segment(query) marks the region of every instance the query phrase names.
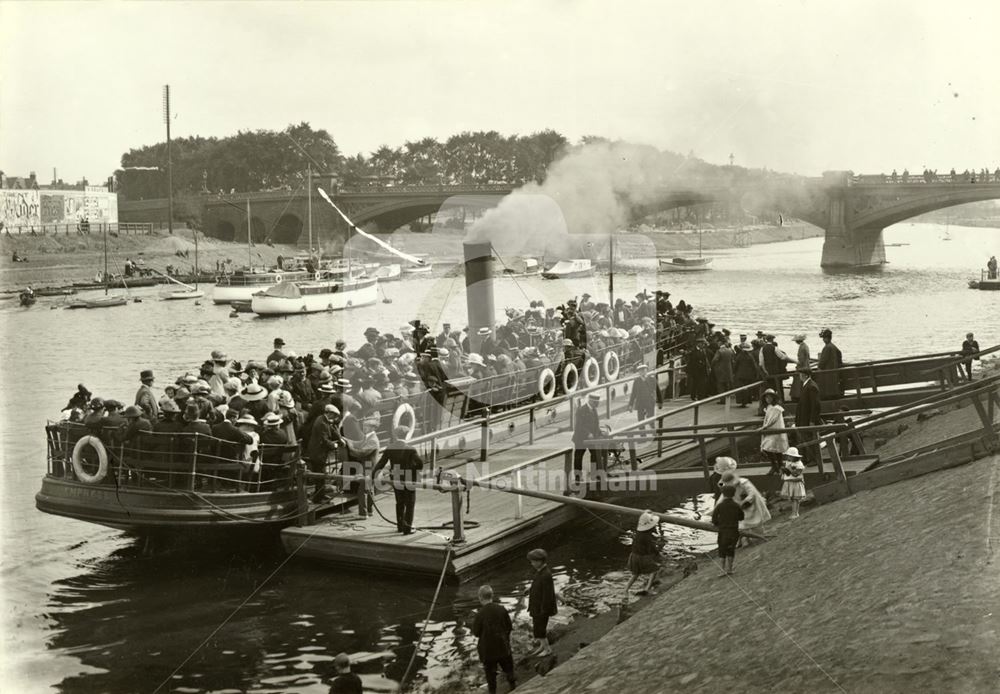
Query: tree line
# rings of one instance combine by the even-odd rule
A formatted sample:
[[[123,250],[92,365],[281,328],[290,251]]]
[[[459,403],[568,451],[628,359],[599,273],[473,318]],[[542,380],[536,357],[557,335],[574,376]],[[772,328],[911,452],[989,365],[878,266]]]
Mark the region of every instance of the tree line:
[[[272,190],[294,190],[305,184],[308,166],[316,175],[335,176],[342,186],[370,185],[523,183],[542,180],[549,165],[569,147],[567,137],[548,129],[528,135],[505,136],[495,131],[461,132],[442,141],[429,137],[393,148],[385,144],[369,155],[344,156],[332,136],[325,129],[314,129],[304,121],[280,131],[264,130],[242,131],[224,138],[185,137],[171,140],[172,177],[174,194],[253,192]],[[130,150],[121,156],[121,168],[115,172],[117,190],[124,200],[158,199],[167,196],[167,145],[162,142]]]

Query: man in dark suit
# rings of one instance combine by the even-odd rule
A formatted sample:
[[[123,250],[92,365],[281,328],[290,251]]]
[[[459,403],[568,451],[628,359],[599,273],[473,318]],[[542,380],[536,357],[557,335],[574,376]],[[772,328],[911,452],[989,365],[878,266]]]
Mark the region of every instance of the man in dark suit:
[[[637,375],[634,380],[628,404],[628,410],[636,409],[638,420],[641,421],[651,416],[654,412],[656,400],[656,377],[648,374],[648,365],[643,363],[637,366]]]
[[[332,404],[327,404],[324,409],[323,415],[316,418],[311,429],[305,457],[309,464],[310,471],[314,473],[325,473],[327,460],[330,453],[336,452],[341,444],[339,430],[340,410]],[[320,501],[325,496],[326,490],[325,480],[317,479],[313,500]]]
[[[373,482],[380,470],[389,464],[389,474],[395,494],[397,531],[405,535],[411,534],[415,507],[416,483],[419,479],[423,464],[419,454],[405,439],[409,429],[399,426],[394,429],[394,439],[381,455],[372,472]]]
[[[574,446],[573,471],[572,484],[574,488],[581,481],[584,451],[589,450],[591,463],[598,464],[600,453],[599,449],[585,443],[588,439],[597,438],[601,436],[599,415],[597,409],[600,399],[599,392],[591,392],[585,402],[579,406],[575,413],[574,431],[572,439]],[[565,491],[567,495],[572,491],[571,487]]]
[[[968,380],[972,380],[972,355],[977,354],[980,350],[978,343],[974,338],[974,334],[971,332],[966,334],[966,339],[962,344],[962,348],[961,352],[963,356],[969,356],[970,358],[963,362],[963,364]],[[976,355],[975,359],[979,360],[981,358]]]
[[[801,390],[795,413],[795,423],[796,427],[819,425],[824,423],[821,416],[820,393],[817,383],[813,380],[811,369],[807,368],[798,368],[797,372],[802,383]],[[800,447],[805,464],[812,464],[816,462],[820,454],[818,447],[810,446],[804,449]],[[804,432],[798,435],[799,442],[810,440],[816,437],[819,432]]]
[[[226,411],[225,419],[211,428],[212,437],[218,439],[216,455],[220,458],[230,461],[234,461],[240,458],[245,445],[251,444],[253,440],[251,436],[237,427],[234,423],[239,416],[240,412],[231,408]]]

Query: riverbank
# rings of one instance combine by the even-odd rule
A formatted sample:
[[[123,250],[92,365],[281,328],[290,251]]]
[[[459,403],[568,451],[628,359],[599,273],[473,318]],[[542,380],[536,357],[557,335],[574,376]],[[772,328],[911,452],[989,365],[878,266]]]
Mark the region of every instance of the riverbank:
[[[1000,535],[1000,455],[854,496],[841,502],[814,508],[793,523],[782,516],[768,525],[771,541],[738,553],[735,578],[720,578],[710,565],[656,600],[544,678],[536,678],[518,691],[567,694],[581,690],[581,683],[598,690],[614,687],[634,692],[707,691],[737,687],[742,691],[993,691],[1000,673],[995,655],[1000,647],[1000,582],[996,577],[995,543]],[[941,437],[969,429],[975,414],[965,407],[911,424],[891,443],[903,451],[929,436]]]
[[[719,578],[713,552],[671,568],[656,598],[631,596],[626,606],[619,605],[629,573],[609,572],[596,590],[608,596],[605,603],[588,612],[574,609],[575,595],[563,596],[572,615],[552,628],[556,658],[541,663],[524,655],[531,647],[527,624],[516,624],[512,642],[521,691],[567,694],[593,687],[600,691],[615,685],[640,692],[741,686],[741,690],[839,691],[784,634],[783,629],[811,655],[824,654],[823,667],[841,667],[833,679],[848,691],[912,691],[930,668],[940,669],[943,663],[926,660],[924,650],[936,647],[947,654],[972,647],[973,654],[941,673],[939,690],[977,692],[1000,672],[984,669],[990,649],[1000,647],[1000,631],[989,624],[988,610],[975,608],[997,603],[999,582],[976,578],[988,574],[986,544],[977,552],[954,540],[972,534],[990,511],[977,501],[1000,484],[1000,457],[869,492],[821,508],[806,502],[801,519],[790,521],[786,502],[773,503],[768,542],[739,553],[736,580]],[[900,422],[866,437],[867,445],[886,457],[980,427],[979,420],[970,405],[959,405]],[[457,666],[446,684],[426,691],[449,694],[475,690],[483,681],[480,664],[471,656]],[[748,671],[719,673],[716,666],[723,651],[733,663],[749,663]],[[1000,372],[1000,358],[990,358],[977,367],[976,380]],[[733,612],[725,620],[705,617],[720,614],[719,601],[731,603]],[[947,606],[955,586],[962,588],[954,614]],[[736,633],[753,634],[752,642],[739,642]],[[856,628],[866,634],[859,644],[852,633]],[[930,585],[914,584],[926,575]],[[892,547],[882,551],[889,536]],[[989,537],[1000,537],[1000,526]]]
[[[86,236],[72,234],[67,236],[48,235],[34,236],[0,236],[0,291],[15,291],[29,285],[34,287],[67,286],[75,282],[92,281],[97,271],[104,268],[104,248],[102,236],[97,234]],[[112,274],[120,274],[125,259],[142,260],[145,266],[162,271],[170,264],[184,272],[194,272],[194,243],[191,229],[177,228],[172,236],[162,229],[149,234],[108,236],[109,268]],[[201,235],[198,242],[199,268],[213,271],[217,261],[231,260],[239,267],[251,260],[256,265],[273,265],[279,255],[289,257],[302,251],[298,246],[287,244],[256,244],[248,251],[245,242],[228,242]],[[823,230],[804,223],[793,223],[779,227],[767,226],[746,227],[742,229],[711,229],[700,232],[703,250],[715,250],[749,244],[773,243],[823,235]],[[621,258],[647,257],[650,240],[658,257],[698,252],[700,234],[696,231],[670,231],[641,226],[628,233],[619,234],[616,239]],[[400,251],[428,255],[438,264],[457,263],[462,261],[461,244],[467,234],[464,230],[437,228],[433,233],[416,233],[401,229],[391,234],[391,241]],[[30,260],[26,263],[15,263],[10,259],[15,251]]]

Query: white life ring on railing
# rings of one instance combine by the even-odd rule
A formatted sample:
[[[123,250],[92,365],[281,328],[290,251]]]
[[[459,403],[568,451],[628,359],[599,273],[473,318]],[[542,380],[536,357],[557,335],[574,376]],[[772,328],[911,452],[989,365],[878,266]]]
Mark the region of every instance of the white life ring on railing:
[[[618,378],[620,371],[620,361],[616,351],[610,350],[605,353],[603,360],[603,370],[606,381],[612,381]]]
[[[318,271],[314,273],[314,279],[318,281],[322,279],[322,273]]]
[[[87,435],[78,440],[74,447],[72,455],[72,467],[75,475],[80,481],[90,484],[97,484],[105,478],[108,470],[108,457],[106,449],[102,441],[97,436]],[[93,474],[88,473],[83,467],[82,451],[88,445],[92,447],[97,454],[99,463],[97,472]]]
[[[551,368],[543,368],[539,374],[538,381],[538,391],[540,398],[544,401],[550,400],[554,397],[556,390],[556,378],[554,373]]]
[[[580,379],[577,367],[573,363],[568,363],[563,367],[562,380],[563,391],[566,393],[572,393],[578,388]]]
[[[283,281],[283,277],[280,273],[275,275],[275,281],[276,283],[280,283]]]
[[[582,376],[585,387],[591,387],[596,385],[600,382],[601,370],[597,360],[593,357],[589,357],[584,364]]]
[[[414,408],[408,403],[402,403],[396,409],[393,416],[392,425],[393,433],[397,427],[402,426],[408,430],[403,440],[408,441],[412,436],[414,432],[416,424],[416,418]],[[408,424],[402,424],[404,416],[408,418]]]

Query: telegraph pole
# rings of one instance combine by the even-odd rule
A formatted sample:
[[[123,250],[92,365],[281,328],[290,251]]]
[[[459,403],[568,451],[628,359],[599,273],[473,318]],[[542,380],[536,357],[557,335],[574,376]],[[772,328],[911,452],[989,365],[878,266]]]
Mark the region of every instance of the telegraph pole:
[[[168,230],[171,235],[173,232],[173,210],[172,187],[171,137],[170,132],[171,111],[170,106],[170,85],[164,85],[163,90],[163,113],[166,126],[167,150],[167,167],[168,189]]]

